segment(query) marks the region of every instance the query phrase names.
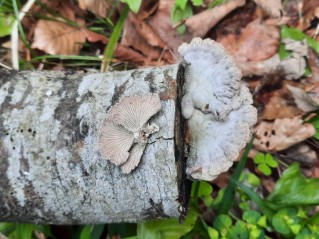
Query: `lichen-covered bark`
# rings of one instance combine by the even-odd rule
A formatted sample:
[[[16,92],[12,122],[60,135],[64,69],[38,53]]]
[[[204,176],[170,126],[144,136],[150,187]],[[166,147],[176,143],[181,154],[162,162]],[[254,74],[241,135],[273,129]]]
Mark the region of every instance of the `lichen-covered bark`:
[[[177,87],[176,81],[177,65],[167,67],[100,74],[87,74],[45,71],[32,71],[19,72],[1,71],[0,80],[0,186],[0,221],[16,221],[61,224],[84,224],[119,222],[134,222],[154,218],[179,217],[179,191],[181,179],[180,174],[182,164],[176,162],[175,127]],[[162,106],[160,112],[150,119],[150,123],[156,123],[160,128],[159,132],[155,133],[150,137],[140,164],[131,174],[126,175],[116,166],[101,157],[97,144],[98,130],[108,109],[124,96],[147,93],[152,92],[160,95]],[[183,158],[178,154],[178,158]]]

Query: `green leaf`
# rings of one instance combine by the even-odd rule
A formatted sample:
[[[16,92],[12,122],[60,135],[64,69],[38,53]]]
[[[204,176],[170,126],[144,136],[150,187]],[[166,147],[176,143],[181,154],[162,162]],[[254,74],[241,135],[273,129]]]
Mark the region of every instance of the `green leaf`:
[[[319,205],[319,178],[313,178],[309,179],[300,174],[299,163],[294,163],[283,173],[282,177],[278,180],[272,193],[268,197],[267,199],[274,204],[276,204],[278,208],[286,206],[311,205]]]
[[[258,225],[264,228],[267,228],[267,217],[264,215],[260,217],[257,223]]]
[[[105,226],[107,226],[107,231],[110,238],[120,236],[121,238],[133,236],[136,236],[137,225],[133,223],[109,223]],[[103,232],[102,230],[101,233]]]
[[[251,224],[257,224],[259,219],[260,219],[261,216],[259,212],[253,210],[249,210],[245,212],[244,211],[243,218],[244,220]]]
[[[249,237],[249,231],[248,231],[246,223],[245,223],[242,221],[238,220],[235,225],[230,229],[229,234],[228,233],[229,238],[247,238]]]
[[[227,234],[227,233],[232,225],[232,221],[230,217],[228,215],[222,214],[216,217],[213,223],[214,228],[223,236],[226,236]]]
[[[273,168],[279,167],[278,166],[278,164],[276,160],[275,161],[271,154],[267,153],[265,159],[265,163],[269,166]]]
[[[17,237],[17,238],[22,239],[32,239],[32,234],[35,229],[35,225],[33,224],[24,224],[20,223],[16,225],[16,232],[15,230]]]
[[[301,229],[301,225],[299,224],[294,224],[296,225],[291,225],[290,228],[293,234],[295,235],[299,234],[299,233]]]
[[[250,142],[246,147],[244,152],[238,164],[237,165],[235,170],[232,176],[231,175],[231,180],[227,187],[226,186],[225,192],[223,196],[223,198],[218,208],[218,214],[227,214],[233,203],[236,186],[236,185],[245,166],[247,161],[248,154],[253,144],[253,137]]]
[[[281,61],[288,57],[288,56],[292,54],[292,51],[286,50],[285,48],[285,44],[283,43],[281,43],[279,47],[279,56]]]
[[[190,208],[185,220],[181,225],[177,219],[173,219],[157,220],[144,222],[138,224],[137,229],[137,238],[142,239],[179,239],[183,235],[190,231],[193,227],[195,223],[197,217],[197,213],[196,213],[194,208]]]
[[[251,230],[249,234],[249,239],[259,239],[264,238],[264,234],[263,231],[258,228],[255,228]]]
[[[291,237],[293,234],[291,229],[291,225],[295,223],[292,222],[297,222],[296,217],[297,219],[297,210],[294,208],[285,208],[280,210],[275,214],[274,215],[272,219],[272,225],[276,231],[280,233],[286,237]]]
[[[307,122],[312,124],[316,130],[316,134],[313,137],[319,140],[319,112],[316,112],[316,115],[308,120]]]
[[[238,220],[235,225],[236,226],[231,227],[227,236],[228,236],[229,239],[235,239],[248,238],[249,236],[249,232],[246,225],[247,224],[240,220]]]
[[[241,183],[236,181],[234,181],[231,179],[239,188],[251,198],[251,200],[255,202],[257,206],[261,209],[264,215],[266,215],[267,219],[270,221],[272,217],[273,213],[273,212],[269,206],[270,202],[267,202],[261,198],[258,194],[248,187]]]
[[[6,235],[9,235],[15,230],[16,224],[12,223],[0,223],[0,233],[2,233]]]
[[[139,11],[142,1],[143,0],[121,0],[121,2],[127,3],[130,9],[131,10],[135,13],[137,13]]]
[[[267,176],[271,175],[271,170],[269,166],[267,164],[263,163],[261,165],[260,163],[257,167],[261,172]]]
[[[11,30],[14,22],[14,18],[12,16],[6,15],[0,13],[0,37],[6,36],[11,34]]]
[[[211,184],[207,183],[209,182],[202,181],[200,182],[194,182],[192,186],[192,193],[193,197],[194,195],[197,190],[197,197],[201,197],[206,196],[212,195],[211,194],[213,190]],[[198,187],[198,189],[195,188]]]
[[[247,177],[247,179],[248,183],[252,185],[253,186],[259,186],[261,182],[259,178],[254,174],[253,173],[249,173]]]
[[[203,4],[203,0],[191,0],[193,5],[196,6],[201,6]]]
[[[309,47],[316,51],[317,54],[319,54],[319,42],[318,42],[312,38],[306,35],[302,32],[297,29],[288,27],[287,26],[283,26],[281,29],[281,37],[284,38],[289,38],[297,41],[301,41],[304,39],[306,39]]]
[[[85,225],[81,231],[79,238],[80,239],[90,239],[91,232],[94,226],[92,225],[86,225],[86,227]]]
[[[181,9],[181,10],[185,10],[188,0],[175,0],[175,7]]]
[[[102,234],[104,229],[104,225],[85,225],[81,231],[79,238],[80,239],[99,239]]]
[[[319,212],[316,213],[310,218],[305,222],[308,224],[315,225],[319,225]]]
[[[186,4],[184,8],[182,8],[175,3],[171,12],[171,17],[174,24],[180,23],[182,21],[188,18],[193,15],[193,12],[191,6],[188,4]],[[178,33],[182,34],[183,33],[184,33],[186,29],[185,25],[182,25],[177,28]]]
[[[295,238],[296,239],[317,239],[319,235],[317,234],[318,235],[313,235],[313,233],[307,228],[303,228],[298,234]]]
[[[212,8],[217,6],[225,2],[227,0],[213,0],[208,7],[208,8]]]
[[[255,157],[254,158],[254,163],[256,164],[260,164],[265,162],[265,155],[262,153],[257,153]]]
[[[244,211],[245,211],[249,210],[250,206],[249,206],[248,202],[240,202],[239,204],[239,208],[240,208]]]
[[[218,239],[219,238],[219,234],[218,231],[211,227],[208,227],[207,230],[208,234],[210,238],[211,239]]]

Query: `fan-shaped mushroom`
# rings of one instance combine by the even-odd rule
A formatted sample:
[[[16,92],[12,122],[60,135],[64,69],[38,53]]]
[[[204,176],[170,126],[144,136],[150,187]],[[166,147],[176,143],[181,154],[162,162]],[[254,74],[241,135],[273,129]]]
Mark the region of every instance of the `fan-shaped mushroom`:
[[[131,172],[138,164],[143,154],[147,141],[149,135],[159,130],[159,127],[155,124],[147,124],[150,118],[160,110],[161,106],[159,96],[156,94],[147,94],[143,95],[136,95],[124,97],[114,106],[110,108],[102,125],[99,132],[98,144],[102,157],[110,161],[116,165],[120,165],[123,172],[127,174]]]
[[[238,156],[240,150],[244,148],[251,134],[251,127],[256,123],[257,115],[257,111],[252,105],[252,98],[248,88],[241,83],[241,73],[235,64],[233,59],[227,55],[221,44],[209,39],[203,40],[199,38],[194,38],[190,44],[185,43],[180,46],[179,50],[185,70],[185,75],[184,94],[182,100],[182,115],[187,119],[190,133],[190,152],[188,156],[187,167],[186,172],[192,179],[211,180],[221,173],[229,169],[234,161]]]

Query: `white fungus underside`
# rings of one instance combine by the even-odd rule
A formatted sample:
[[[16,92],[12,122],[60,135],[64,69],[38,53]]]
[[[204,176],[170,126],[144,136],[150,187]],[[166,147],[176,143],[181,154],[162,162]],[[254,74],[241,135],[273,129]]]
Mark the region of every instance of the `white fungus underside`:
[[[179,51],[183,60],[186,69],[185,74],[186,81],[184,85],[184,95],[182,101],[182,114],[188,121],[190,133],[190,152],[188,157],[186,173],[193,179],[206,180],[212,180],[217,177],[220,173],[227,171],[239,154],[239,151],[245,147],[246,143],[249,139],[251,133],[250,129],[255,124],[257,115],[256,110],[252,105],[252,98],[247,87],[240,82],[241,74],[231,57],[227,55],[222,45],[211,40],[203,40],[196,38],[189,44],[184,44],[180,46]]]

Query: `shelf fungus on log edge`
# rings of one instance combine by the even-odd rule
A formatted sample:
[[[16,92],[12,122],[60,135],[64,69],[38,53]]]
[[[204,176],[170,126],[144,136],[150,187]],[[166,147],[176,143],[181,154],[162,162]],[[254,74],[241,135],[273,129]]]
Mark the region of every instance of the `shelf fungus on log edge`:
[[[156,94],[149,94],[128,96],[124,97],[114,106],[109,109],[99,131],[98,144],[102,157],[121,167],[123,173],[127,174],[137,167],[143,154],[149,135],[158,131],[159,127],[155,124],[147,124],[150,118],[160,110],[161,106],[159,96]]]
[[[212,180],[217,177],[220,173],[227,171],[232,165],[239,155],[239,151],[243,149],[250,138],[252,130],[252,126],[256,123],[257,117],[257,112],[256,108],[252,106],[253,100],[248,88],[241,81],[241,72],[236,66],[232,57],[228,56],[221,44],[209,39],[194,38],[189,44],[184,43],[179,48],[179,52],[182,58],[181,63],[184,69],[184,76],[185,80],[183,88],[182,109],[182,115],[187,121],[190,135],[188,149],[186,172],[189,178],[200,180]]]

